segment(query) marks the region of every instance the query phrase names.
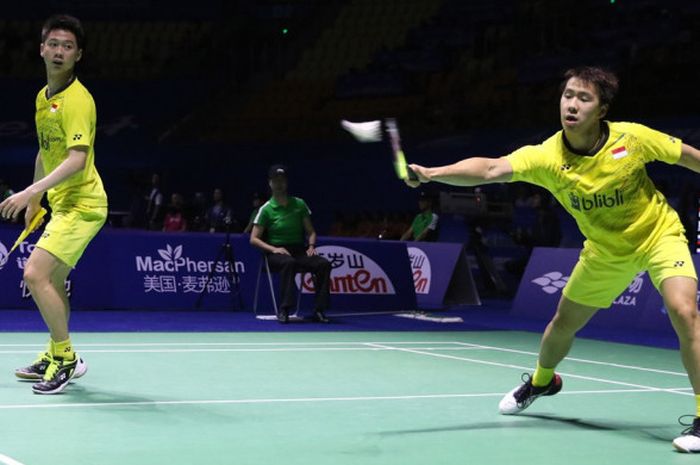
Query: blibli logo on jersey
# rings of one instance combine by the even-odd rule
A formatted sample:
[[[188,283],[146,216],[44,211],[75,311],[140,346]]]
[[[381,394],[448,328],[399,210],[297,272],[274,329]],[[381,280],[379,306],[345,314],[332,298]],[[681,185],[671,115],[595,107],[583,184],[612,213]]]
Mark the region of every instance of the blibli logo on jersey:
[[[616,188],[613,194],[594,194],[588,197],[584,196],[579,196],[573,192],[569,192],[569,198],[573,209],[581,211],[589,211],[598,208],[611,208],[625,204],[624,203],[624,197],[622,191]]]
[[[42,131],[39,135],[39,139],[40,145],[42,149],[47,151],[50,150],[50,145],[49,138],[45,136],[43,132]]]

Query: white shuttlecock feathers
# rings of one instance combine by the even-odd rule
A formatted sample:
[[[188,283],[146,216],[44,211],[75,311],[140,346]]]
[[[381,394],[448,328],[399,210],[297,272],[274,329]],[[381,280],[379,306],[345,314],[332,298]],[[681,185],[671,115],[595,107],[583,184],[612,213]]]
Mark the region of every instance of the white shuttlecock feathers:
[[[345,120],[341,120],[341,126],[352,135],[358,142],[378,142],[382,140],[382,129],[380,120],[376,120],[364,122],[352,122]]]

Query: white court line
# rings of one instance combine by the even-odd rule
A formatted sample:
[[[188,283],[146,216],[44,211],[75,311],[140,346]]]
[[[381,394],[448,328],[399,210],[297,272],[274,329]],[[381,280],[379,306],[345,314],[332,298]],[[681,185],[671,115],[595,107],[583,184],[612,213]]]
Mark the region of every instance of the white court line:
[[[564,360],[582,363],[600,365],[642,371],[678,376],[687,377],[686,373],[665,370],[629,365],[598,361],[587,359],[576,358],[567,356]],[[539,356],[537,352],[526,351],[486,345],[459,342],[455,341],[456,344],[477,348],[482,348],[488,350],[498,351],[528,355]]]
[[[183,342],[111,343],[94,343],[76,344],[77,347],[165,347],[173,346],[183,347],[214,347],[237,346],[278,346],[282,347],[293,346],[313,346],[364,345],[368,344],[387,345],[425,345],[444,344],[445,347],[438,348],[430,347],[423,350],[458,350],[448,345],[458,345],[472,348],[522,354],[534,356],[539,356],[536,352],[526,351],[501,347],[455,341],[415,341],[373,342],[369,343],[357,341],[335,342],[327,342]],[[605,366],[677,376],[687,377],[686,373],[658,369],[571,357],[566,357],[567,361]],[[244,352],[264,352],[264,350],[195,350],[177,349],[172,351],[160,350],[145,350],[141,351],[133,350],[81,350],[80,353],[155,353],[212,352],[233,352],[237,351]],[[30,347],[43,348],[46,344],[0,344],[0,348],[5,347]],[[0,351],[0,354],[32,354],[36,351]],[[310,349],[289,349],[289,351],[307,351]],[[269,352],[282,351],[288,351],[281,349],[274,349]],[[338,350],[354,350],[348,348]]]
[[[301,345],[305,346],[363,345],[367,341],[325,342],[158,342],[136,343],[80,343],[79,341],[74,344],[80,347],[110,347],[114,346],[121,347],[179,346],[292,346]],[[439,344],[452,345],[457,343],[454,341],[391,341],[389,342],[375,342],[379,344],[406,345],[432,345]],[[47,344],[36,344],[18,343],[16,344],[0,344],[0,347],[30,347],[45,348]]]
[[[172,353],[231,352],[323,352],[346,351],[376,351],[391,350],[378,347],[355,347],[293,348],[213,348],[191,349],[95,349],[79,350],[79,354],[102,353]],[[481,350],[477,347],[421,347],[412,349],[419,350],[444,351],[458,351]],[[0,351],[0,355],[9,354],[36,354],[36,350],[12,350],[8,351]]]
[[[0,454],[0,463],[7,465],[23,465],[22,463],[12,458],[2,454]]]
[[[75,403],[51,404],[0,404],[0,410],[54,409],[72,408],[109,407],[142,406],[161,406],[251,404],[300,403],[343,402],[408,400],[439,399],[475,398],[488,397],[503,397],[503,392],[493,393],[438,394],[414,395],[379,396],[335,397],[278,398],[244,399],[191,400],[115,402]],[[594,395],[613,394],[659,392],[657,388],[641,388],[637,389],[586,390],[561,392],[561,394],[572,395]]]
[[[500,363],[461,357],[451,355],[435,353],[412,349],[379,345],[374,343],[367,343],[368,345],[378,347],[392,349],[396,351],[449,359],[463,361],[480,364],[522,370],[529,372],[533,368],[516,365]],[[561,372],[557,373],[572,378],[581,379],[635,388],[639,388],[681,395],[692,396],[695,394],[678,391],[674,389],[660,388],[632,383],[628,383],[601,378],[584,376]]]

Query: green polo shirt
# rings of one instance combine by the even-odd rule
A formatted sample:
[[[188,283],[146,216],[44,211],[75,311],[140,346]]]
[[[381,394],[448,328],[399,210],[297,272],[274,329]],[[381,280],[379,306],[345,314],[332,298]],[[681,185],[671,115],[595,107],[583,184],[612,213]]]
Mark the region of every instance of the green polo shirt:
[[[254,224],[263,227],[265,230],[267,242],[272,245],[303,245],[305,238],[303,220],[311,215],[311,211],[302,199],[295,197],[289,197],[286,207],[278,204],[276,200],[272,198],[262,206],[254,220]]]
[[[414,239],[418,237],[421,233],[427,229],[433,230],[437,229],[438,215],[431,211],[427,211],[418,214],[415,218],[412,224],[413,236]]]

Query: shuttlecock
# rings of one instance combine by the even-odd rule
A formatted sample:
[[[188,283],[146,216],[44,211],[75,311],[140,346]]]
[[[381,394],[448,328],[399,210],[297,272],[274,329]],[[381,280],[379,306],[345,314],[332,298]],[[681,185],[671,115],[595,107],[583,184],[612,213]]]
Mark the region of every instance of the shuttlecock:
[[[358,142],[378,142],[382,140],[381,120],[376,120],[364,122],[352,122],[345,120],[341,120],[341,126],[352,135]]]

